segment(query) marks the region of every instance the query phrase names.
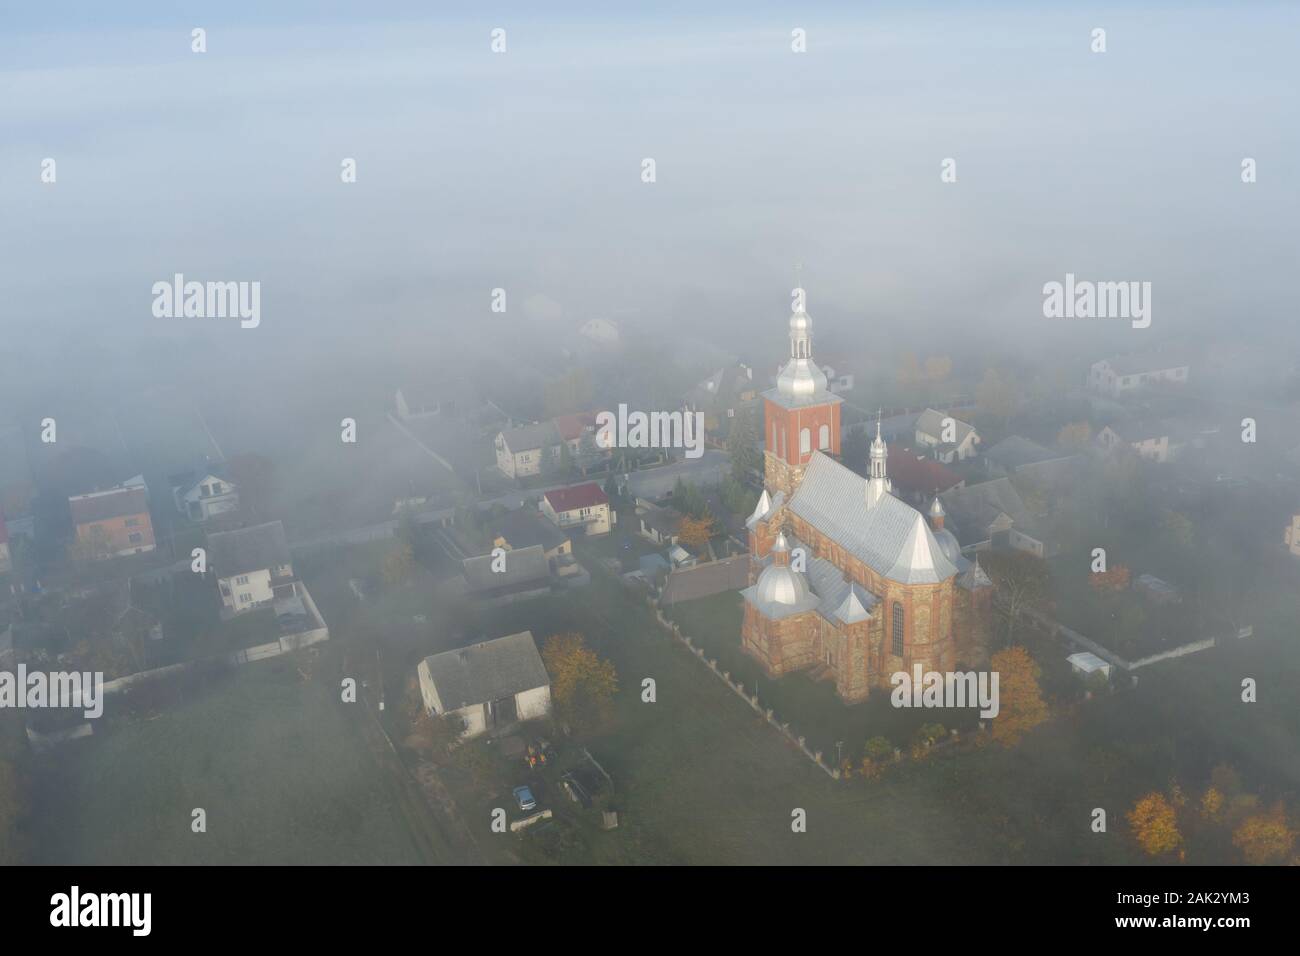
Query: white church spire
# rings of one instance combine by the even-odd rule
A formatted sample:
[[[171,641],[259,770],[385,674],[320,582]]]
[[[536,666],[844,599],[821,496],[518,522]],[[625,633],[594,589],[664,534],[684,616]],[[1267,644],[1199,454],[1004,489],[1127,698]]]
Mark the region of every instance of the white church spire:
[[[870,469],[866,489],[866,500],[869,507],[874,506],[883,496],[891,492],[891,484],[887,476],[887,446],[881,436],[881,411],[878,410],[876,435],[870,446],[869,463]]]

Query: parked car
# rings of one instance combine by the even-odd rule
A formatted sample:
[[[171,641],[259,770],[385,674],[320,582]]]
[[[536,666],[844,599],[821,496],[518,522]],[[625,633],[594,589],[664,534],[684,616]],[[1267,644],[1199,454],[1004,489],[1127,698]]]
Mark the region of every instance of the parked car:
[[[513,794],[520,811],[528,812],[536,809],[537,803],[535,798],[530,788],[527,785],[518,787],[513,790]]]

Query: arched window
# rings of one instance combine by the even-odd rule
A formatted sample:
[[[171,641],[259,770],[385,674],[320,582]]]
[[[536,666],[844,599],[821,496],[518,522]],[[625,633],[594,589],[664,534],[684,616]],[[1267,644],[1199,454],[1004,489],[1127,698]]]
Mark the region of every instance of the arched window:
[[[818,448],[824,450],[829,449],[830,445],[830,432],[829,425],[825,424],[820,426],[819,433]]]
[[[892,612],[892,654],[901,657],[904,653],[904,613],[903,606],[898,602],[894,602]]]
[[[800,432],[800,454],[805,455],[809,454],[811,450],[811,433],[809,428],[803,428]]]

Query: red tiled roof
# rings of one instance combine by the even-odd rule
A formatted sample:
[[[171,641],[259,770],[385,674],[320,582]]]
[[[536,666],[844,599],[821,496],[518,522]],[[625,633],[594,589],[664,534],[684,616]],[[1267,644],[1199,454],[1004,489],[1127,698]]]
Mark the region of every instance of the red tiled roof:
[[[945,491],[961,483],[962,479],[940,462],[927,457],[919,456],[917,452],[907,448],[890,448],[888,454],[887,469],[891,482],[905,489],[926,494],[932,494]]]
[[[586,428],[595,426],[597,417],[593,414],[588,412],[557,416],[553,421],[562,438],[566,441],[572,441],[578,439]]]
[[[578,486],[553,490],[545,493],[545,498],[556,513],[561,513],[608,503],[608,497],[598,483],[591,482]]]

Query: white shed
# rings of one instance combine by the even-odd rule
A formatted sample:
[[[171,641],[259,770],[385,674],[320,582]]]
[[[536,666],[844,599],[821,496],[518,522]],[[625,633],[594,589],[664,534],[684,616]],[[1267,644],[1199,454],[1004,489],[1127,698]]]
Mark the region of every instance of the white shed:
[[[430,714],[455,714],[464,721],[463,737],[474,737],[500,727],[544,716],[551,710],[549,678],[531,632],[526,631],[427,657],[416,667],[424,705]]]
[[[1102,673],[1106,678],[1110,677],[1111,664],[1091,652],[1080,652],[1067,657],[1067,661],[1071,664],[1074,673],[1085,678],[1096,672]]]

